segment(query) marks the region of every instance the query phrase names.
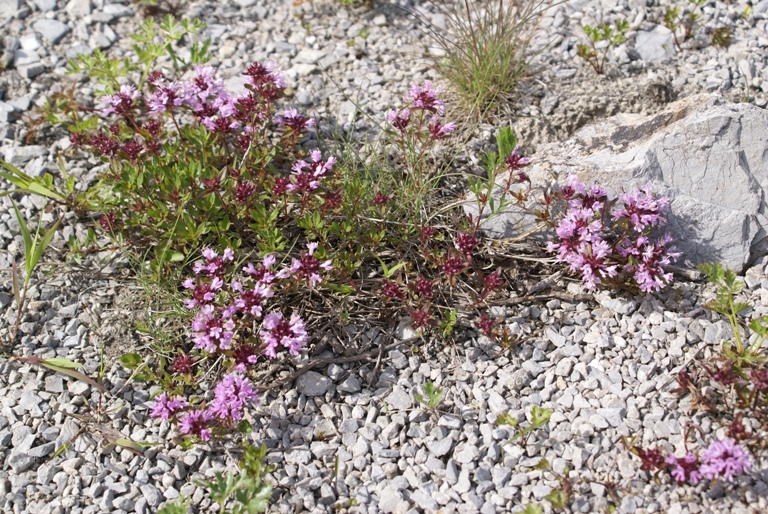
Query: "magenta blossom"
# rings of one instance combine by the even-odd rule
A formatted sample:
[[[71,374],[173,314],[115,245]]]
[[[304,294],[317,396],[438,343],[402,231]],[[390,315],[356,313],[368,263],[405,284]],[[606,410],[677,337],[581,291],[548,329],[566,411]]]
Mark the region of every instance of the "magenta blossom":
[[[247,274],[253,278],[256,281],[266,285],[272,284],[277,279],[284,279],[291,275],[286,269],[284,269],[278,272],[273,271],[272,269],[276,262],[276,259],[274,255],[267,255],[262,259],[262,264],[259,268],[255,268],[251,262],[242,270]]]
[[[258,394],[250,380],[239,373],[234,373],[225,376],[216,387],[214,394],[215,396],[208,411],[222,421],[238,421],[242,419],[244,408],[258,399]]]
[[[408,95],[406,95],[405,100],[412,103],[414,108],[436,113],[441,116],[444,114],[445,102],[437,97],[445,90],[440,86],[433,86],[432,81],[425,81],[423,85],[413,84]]]
[[[197,285],[193,279],[189,278],[185,280],[182,284],[184,288],[192,290],[193,299],[188,299],[183,302],[186,308],[191,309],[207,304],[213,303],[216,295],[222,289],[223,281],[220,277],[214,277],[210,283],[204,283]]]
[[[670,472],[678,485],[682,485],[687,481],[695,485],[701,480],[702,476],[698,469],[698,457],[689,451],[684,458],[679,459],[672,454],[669,455],[665,461],[672,468]]]
[[[108,106],[101,111],[105,116],[113,113],[121,115],[128,113],[134,108],[134,102],[140,95],[140,94],[133,85],[122,85],[118,93],[102,97],[101,101]]]
[[[233,281],[231,286],[233,290],[239,293],[239,297],[235,299],[234,304],[226,308],[223,313],[223,318],[229,318],[239,311],[250,315],[254,317],[260,317],[262,313],[262,306],[265,301],[275,295],[272,290],[267,284],[257,282],[252,289],[244,289],[242,285],[239,281]]]
[[[707,448],[701,452],[702,465],[700,466],[699,470],[704,477],[711,480],[722,478],[728,481],[732,481],[735,475],[749,471],[751,467],[750,455],[733,439],[727,438],[721,441],[715,441]]]
[[[213,420],[213,416],[210,412],[203,410],[195,410],[188,413],[185,417],[181,419],[179,429],[182,434],[186,434],[198,437],[204,441],[210,440],[211,436],[209,429],[209,423]]]
[[[259,336],[266,345],[264,352],[266,356],[272,359],[276,358],[278,345],[288,349],[291,355],[297,355],[300,350],[306,345],[308,338],[303,321],[299,315],[295,313],[291,315],[290,320],[286,320],[280,312],[273,312],[265,316]]]
[[[518,146],[515,147],[511,154],[506,158],[506,163],[511,172],[517,171],[521,168],[530,165],[530,158],[524,157],[518,153]]]
[[[150,416],[154,418],[158,418],[162,420],[168,420],[175,417],[176,413],[187,406],[187,402],[182,398],[176,397],[172,398],[168,398],[165,392],[155,398],[155,400],[151,407]]]
[[[452,122],[443,125],[438,119],[437,116],[433,116],[429,125],[428,124],[428,129],[430,133],[430,138],[433,140],[439,140],[444,138],[450,133],[454,131],[456,127],[456,124]]]
[[[411,112],[409,108],[405,108],[398,112],[397,110],[393,110],[387,113],[386,118],[389,123],[396,129],[402,133],[404,133],[410,122],[410,118]]]
[[[213,305],[204,305],[200,310],[192,323],[192,328],[194,332],[194,337],[195,347],[206,351],[212,353],[218,350],[227,350],[231,344],[234,335],[235,325],[231,319],[225,319],[219,316],[215,311]]]
[[[665,224],[666,220],[663,213],[669,205],[669,199],[665,197],[656,198],[651,191],[651,187],[647,187],[644,191],[635,190],[629,194],[622,194],[620,197],[625,206],[615,211],[613,215],[613,219],[626,218],[632,223],[634,229],[638,232],[642,232],[648,227]]]
[[[194,273],[200,275],[201,273],[210,277],[215,276],[221,276],[226,270],[228,263],[234,262],[234,251],[228,248],[224,251],[222,256],[219,256],[217,252],[211,248],[207,248],[202,251],[202,256],[206,258],[206,263],[196,262],[193,268]]]
[[[293,132],[298,133],[310,127],[314,126],[315,121],[314,118],[308,118],[300,114],[295,108],[285,110],[282,116],[276,118],[276,120],[281,126],[290,128]]]
[[[318,246],[318,242],[312,242],[307,244],[308,251],[302,253],[299,259],[293,258],[290,271],[294,274],[309,281],[310,285],[314,287],[322,281],[322,279],[319,274],[319,270],[322,269],[329,271],[333,269],[332,260],[327,260],[321,263],[313,254]]]

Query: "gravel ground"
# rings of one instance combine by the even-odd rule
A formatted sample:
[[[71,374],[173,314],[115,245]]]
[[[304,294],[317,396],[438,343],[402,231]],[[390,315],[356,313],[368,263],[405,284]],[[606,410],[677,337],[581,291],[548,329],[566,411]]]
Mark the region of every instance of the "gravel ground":
[[[726,487],[674,487],[668,477],[654,485],[620,444],[621,436],[637,436],[642,443],[682,452],[683,427],[696,425],[709,437],[724,434],[705,414],[689,410],[690,400],[670,393],[672,376],[689,361],[710,357],[731,329],[699,307],[710,290],[699,283],[682,281],[665,293],[641,298],[602,293],[586,303],[559,301],[494,310],[525,343],[508,351],[468,332],[454,345],[404,343],[385,353],[381,362],[332,365],[304,374],[293,387],[270,391],[255,411],[253,441],[268,443],[274,489],[273,512],[328,512],[354,497],[357,512],[512,512],[530,502],[540,502],[558,482],[552,473],[534,469],[543,456],[559,474],[567,468],[572,477],[617,483],[618,512],[767,512],[765,462],[756,462],[753,473]],[[94,377],[105,362],[107,393],[103,396],[86,384],[26,364],[0,362],[0,446],[6,459],[0,474],[0,510],[17,513],[155,512],[165,501],[187,495],[199,513],[216,511],[194,480],[236,466],[237,456],[225,447],[174,448],[170,426],[147,418],[150,391],[133,382],[113,358],[145,344],[128,329],[141,310],[135,290],[126,279],[126,263],[105,254],[88,256],[82,267],[62,265],[69,235],[84,239],[88,223],[69,213],[32,285],[14,356],[65,357],[85,364],[85,372]],[[733,100],[768,104],[768,0],[753,4],[751,17],[741,18],[746,2],[707,2],[696,38],[677,53],[657,27],[669,2],[572,0],[553,7],[543,20],[536,74],[491,125],[481,126],[467,146],[465,162],[474,162],[495,127],[511,123],[531,152],[540,144],[560,140],[590,121],[621,112],[654,112],[670,99],[713,90]],[[294,4],[292,0],[240,0],[219,2],[188,1],[180,14],[205,20],[219,72],[236,85],[240,71],[253,60],[273,59],[285,72],[295,105],[319,117],[322,131],[337,127],[361,135],[371,126],[356,110],[378,117],[397,104],[412,82],[437,78],[422,50],[427,40],[417,18],[445,28],[446,18],[427,2],[403,1],[349,9],[329,0]],[[70,145],[64,133],[49,130],[38,144],[27,144],[28,126],[21,116],[64,85],[65,59],[99,46],[112,56],[123,56],[142,17],[134,4],[83,0],[0,0],[4,71],[0,72],[0,155],[34,175],[56,168],[55,155]],[[597,76],[574,56],[581,37],[579,24],[630,19],[628,41],[617,48],[606,76]],[[21,259],[22,239],[7,196],[0,211],[0,334],[7,334],[15,319],[9,262]],[[548,425],[532,434],[525,447],[509,441],[513,432],[493,423],[505,411],[522,422],[534,404],[554,411]],[[611,493],[604,485],[579,483],[571,507],[574,512],[605,512]],[[768,313],[768,282],[762,263],[746,273],[755,316]],[[140,441],[163,442],[138,455],[103,444],[115,432]],[[436,412],[415,405],[413,397],[429,380],[444,390]],[[37,197],[20,197],[20,208],[27,219],[54,220]],[[94,181],[97,160],[70,160],[66,166],[86,184]],[[719,25],[733,28],[733,43],[727,50],[710,46],[707,33]],[[363,333],[363,340],[380,345],[384,335],[373,330]],[[79,84],[84,97],[93,97],[93,85]],[[54,451],[69,440],[71,447],[53,459]],[[311,358],[333,355],[316,347]]]

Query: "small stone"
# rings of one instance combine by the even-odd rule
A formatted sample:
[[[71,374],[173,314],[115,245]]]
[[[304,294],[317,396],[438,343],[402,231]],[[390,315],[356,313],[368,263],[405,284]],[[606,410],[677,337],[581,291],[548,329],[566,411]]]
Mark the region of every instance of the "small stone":
[[[53,11],[56,7],[56,0],[34,0],[35,6],[43,12]]]
[[[454,452],[453,457],[455,461],[463,464],[467,464],[474,461],[478,458],[480,453],[477,447],[473,445],[469,444],[464,444],[463,446],[459,446]]]
[[[66,11],[73,17],[78,17],[88,15],[91,13],[91,0],[70,0],[66,7]]]
[[[379,501],[378,506],[381,511],[385,513],[392,513],[396,512],[401,502],[403,502],[403,494],[393,485],[387,485],[379,494]]]
[[[450,436],[447,436],[434,441],[427,442],[427,447],[432,454],[436,457],[441,457],[449,453],[453,447],[455,443],[454,439]]]
[[[158,488],[151,484],[145,484],[139,487],[142,494],[150,506],[155,507],[159,506],[163,500],[163,496]]]
[[[303,394],[311,397],[324,395],[329,388],[330,388],[332,383],[330,379],[314,371],[308,371],[299,377],[296,381],[296,389]]]
[[[20,473],[30,468],[35,462],[35,458],[31,456],[24,452],[20,452],[15,449],[11,451],[9,456],[7,460],[7,464],[12,468],[15,473]]]
[[[361,390],[361,385],[359,380],[355,375],[350,375],[341,383],[337,386],[337,390],[344,393],[355,393]]]
[[[56,20],[48,19],[40,19],[33,23],[33,28],[49,41],[51,44],[56,44],[71,30],[66,24]]]
[[[399,410],[405,410],[411,408],[413,404],[413,400],[411,396],[406,393],[403,389],[399,387],[395,387],[390,395],[386,397],[384,401],[388,404],[393,408]]]
[[[111,4],[104,5],[103,12],[111,15],[116,18],[133,15],[133,10],[129,6],[115,3]]]

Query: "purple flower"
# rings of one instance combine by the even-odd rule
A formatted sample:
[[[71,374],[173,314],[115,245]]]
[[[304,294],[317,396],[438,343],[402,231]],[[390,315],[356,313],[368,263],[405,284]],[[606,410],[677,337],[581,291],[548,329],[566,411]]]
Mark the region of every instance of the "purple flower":
[[[309,281],[312,288],[322,281],[319,271],[321,269],[328,271],[333,270],[332,260],[327,260],[321,263],[313,254],[318,246],[318,242],[312,242],[307,244],[308,251],[302,253],[299,259],[293,258],[290,271],[294,274]]]
[[[145,95],[145,101],[152,113],[160,113],[174,109],[184,103],[184,96],[180,94],[181,86],[177,83],[165,84],[158,81],[156,90]]]
[[[445,91],[441,86],[434,87],[432,81],[425,81],[423,85],[413,84],[408,95],[406,95],[405,100],[411,102],[415,108],[435,113],[441,116],[444,114],[444,101],[437,96]]]
[[[702,476],[698,469],[698,457],[689,451],[684,458],[679,459],[672,454],[668,456],[665,462],[673,468],[669,471],[679,486],[687,481],[694,485],[695,485],[701,480]]]
[[[218,316],[215,312],[213,305],[204,305],[200,310],[192,323],[192,328],[194,332],[194,340],[196,348],[205,350],[210,353],[220,350],[227,350],[231,344],[234,335],[235,325],[231,319],[226,319]]]
[[[154,418],[159,418],[162,420],[168,420],[175,416],[177,412],[187,406],[187,402],[182,398],[175,397],[173,398],[168,398],[165,392],[155,398],[153,405],[151,407],[150,416]]]
[[[204,441],[210,440],[211,435],[208,429],[210,421],[213,421],[213,415],[207,411],[203,410],[196,410],[188,413],[185,417],[181,419],[179,429],[182,434],[187,434],[198,437]]]
[[[101,111],[105,116],[113,113],[121,115],[128,113],[131,111],[134,105],[134,101],[141,95],[132,85],[122,85],[119,92],[113,95],[107,95],[101,98],[101,101],[108,106]]]
[[[245,373],[249,366],[255,365],[257,363],[259,355],[259,350],[256,345],[242,344],[234,348],[232,352],[232,358],[234,362],[234,369],[239,372]]]
[[[263,96],[271,90],[276,89],[282,90],[286,87],[285,79],[277,67],[273,62],[268,61],[263,63],[256,62],[250,65],[243,74],[246,76],[246,83]],[[271,95],[266,95],[271,99]]]
[[[681,254],[666,246],[671,241],[671,237],[667,234],[665,237],[651,242],[647,236],[639,236],[633,241],[619,248],[620,254],[629,259],[624,268],[627,272],[633,273],[636,281],[642,291],[647,292],[659,290],[671,282],[673,278],[672,273],[664,273],[664,267],[677,260]]]
[[[263,302],[274,295],[272,290],[268,285],[257,281],[253,289],[245,290],[240,282],[234,281],[231,289],[240,293],[239,298],[236,298],[233,305],[225,309],[223,313],[223,318],[230,318],[234,313],[239,311],[247,313],[254,317],[259,317],[262,313],[262,306]]]
[[[466,266],[463,260],[456,256],[451,256],[446,259],[441,268],[441,269],[448,277],[452,277],[462,271]]]
[[[433,116],[431,119],[431,123],[427,126],[430,133],[430,138],[433,140],[439,140],[444,138],[450,133],[455,130],[457,124],[450,122],[444,125],[438,120],[437,116]]]
[[[456,239],[456,246],[459,251],[466,256],[472,255],[474,249],[479,242],[472,234],[464,233],[459,233]]]
[[[620,197],[624,204],[623,208],[616,210],[613,214],[613,219],[625,218],[629,219],[636,231],[641,232],[647,227],[658,225],[663,225],[666,221],[663,212],[669,205],[669,200],[665,197],[655,198],[649,186],[644,191],[636,190],[629,194],[622,194]]]
[[[617,266],[609,264],[607,260],[610,250],[610,246],[604,240],[592,243],[582,243],[577,252],[570,255],[566,259],[572,271],[580,273],[584,282],[586,288],[591,290],[596,288],[597,284],[603,279],[613,277],[617,275]]]
[[[404,133],[406,129],[410,122],[410,118],[411,112],[409,108],[405,108],[401,111],[393,110],[387,113],[386,118],[389,123],[396,129],[402,133]]]
[[[185,280],[182,284],[184,288],[192,290],[192,299],[184,300],[184,304],[188,309],[192,309],[202,305],[213,303],[216,293],[220,291],[223,285],[223,280],[219,277],[214,277],[210,283],[204,283],[197,285],[193,279],[189,278]]]
[[[207,248],[202,251],[202,256],[206,258],[206,263],[196,262],[193,268],[194,274],[204,274],[210,277],[215,276],[220,276],[226,271],[227,263],[233,262],[234,258],[234,252],[228,248],[224,251],[222,256],[219,256],[217,252],[211,248]]]
[[[255,268],[251,262],[242,270],[256,281],[266,285],[269,285],[273,283],[278,279],[284,279],[289,277],[290,275],[289,271],[284,269],[277,273],[272,270],[272,268],[276,262],[276,259],[274,255],[267,255],[262,259],[262,264],[259,268]]]
[[[314,118],[308,118],[300,114],[296,109],[292,108],[285,111],[281,117],[277,117],[276,121],[282,126],[290,128],[293,132],[298,133],[308,128],[313,126],[315,122]]]
[[[293,176],[293,181],[286,187],[290,191],[300,191],[304,193],[317,189],[320,183],[320,179],[325,176],[326,173],[330,171],[336,162],[336,158],[332,156],[326,161],[322,161],[321,153],[319,149],[313,149],[310,154],[312,162],[308,163],[303,160],[299,160],[292,166],[292,170],[298,174]]]
[[[515,172],[521,168],[530,164],[530,160],[528,157],[524,157],[518,153],[518,146],[516,146],[512,152],[506,160],[506,163],[511,172]]]
[[[291,355],[297,355],[300,350],[306,345],[308,338],[303,321],[298,314],[293,313],[289,320],[284,319],[282,313],[278,312],[273,312],[264,317],[265,318],[259,335],[267,346],[264,351],[265,355],[272,359],[276,358],[277,354],[276,352],[279,344],[288,349]]]
[[[234,373],[225,376],[216,387],[214,393],[215,397],[210,406],[209,412],[223,421],[233,420],[238,421],[242,419],[244,408],[251,403],[257,401],[258,395],[251,381],[239,373]]]
[[[704,477],[711,480],[722,478],[732,482],[734,475],[746,472],[751,469],[751,463],[749,454],[733,439],[727,438],[721,441],[715,441],[707,448],[701,452],[702,465],[700,466],[699,470]]]

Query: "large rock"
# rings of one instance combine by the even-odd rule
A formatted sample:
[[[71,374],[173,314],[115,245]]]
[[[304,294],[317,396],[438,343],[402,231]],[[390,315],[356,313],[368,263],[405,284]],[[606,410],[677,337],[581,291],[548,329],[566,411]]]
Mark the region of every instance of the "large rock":
[[[716,260],[733,269],[741,271],[761,256],[768,254],[768,206],[766,202],[768,183],[768,112],[750,104],[733,104],[716,95],[703,94],[690,97],[671,104],[663,111],[652,116],[622,114],[583,128],[565,142],[548,145],[532,157],[532,165],[525,169],[536,186],[555,180],[562,184],[572,172],[586,183],[599,182],[614,196],[650,184],[655,192],[670,197],[669,229],[684,257],[685,265],[691,266]],[[515,207],[484,222],[483,227],[489,236],[507,238],[519,236],[535,224],[533,218]],[[465,209],[474,215],[477,210],[470,201]]]

